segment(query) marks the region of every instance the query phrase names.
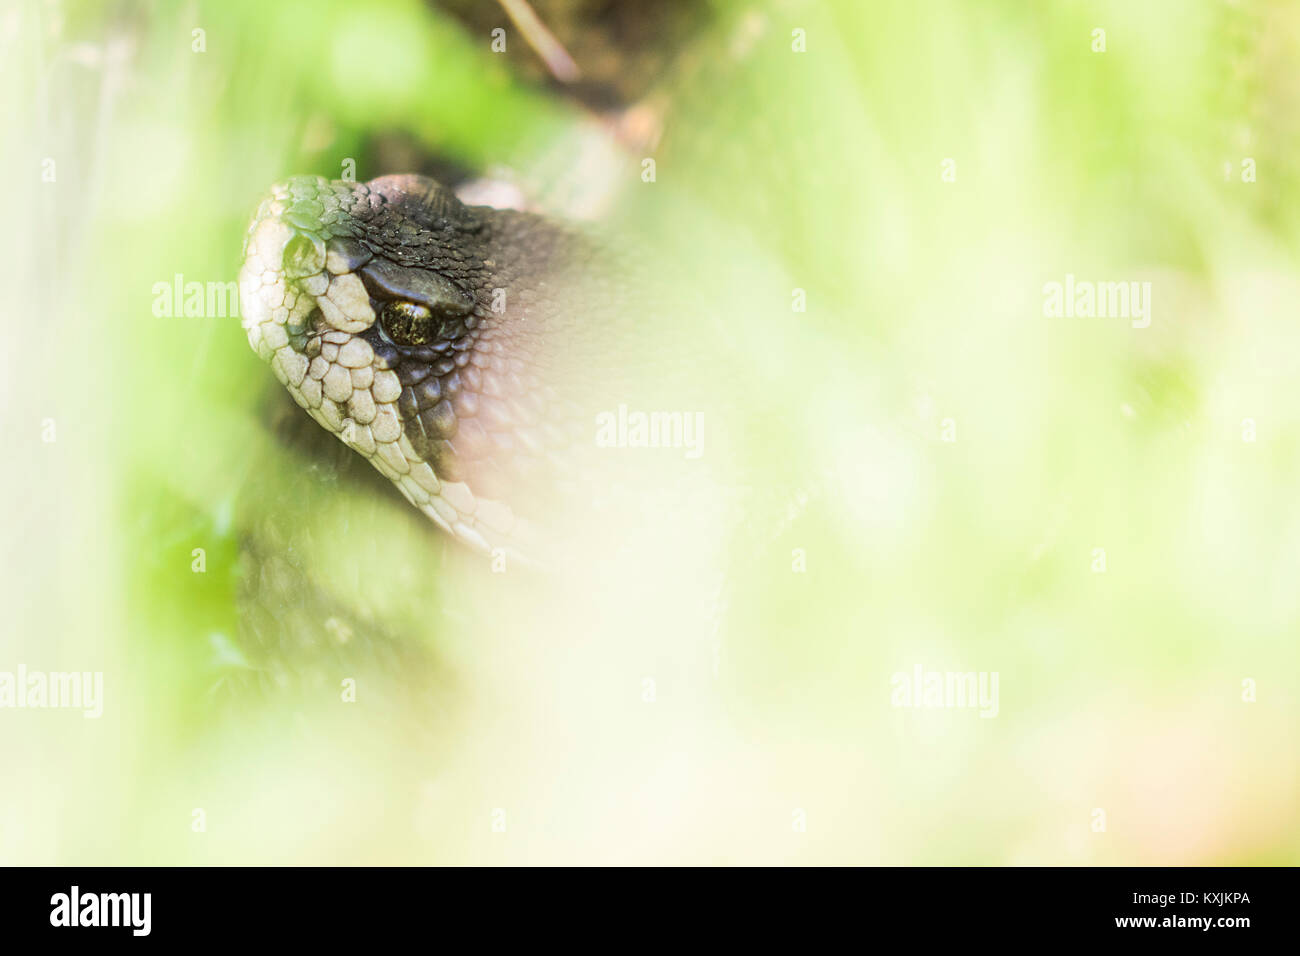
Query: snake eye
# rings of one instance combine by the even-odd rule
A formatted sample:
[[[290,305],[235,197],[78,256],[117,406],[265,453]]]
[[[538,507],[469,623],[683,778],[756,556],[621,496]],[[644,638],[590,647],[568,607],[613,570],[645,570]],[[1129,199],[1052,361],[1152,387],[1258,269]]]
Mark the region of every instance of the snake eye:
[[[409,301],[394,300],[386,303],[381,310],[380,319],[383,331],[392,342],[400,346],[417,346],[426,344],[436,339],[441,325],[434,317],[429,308]]]

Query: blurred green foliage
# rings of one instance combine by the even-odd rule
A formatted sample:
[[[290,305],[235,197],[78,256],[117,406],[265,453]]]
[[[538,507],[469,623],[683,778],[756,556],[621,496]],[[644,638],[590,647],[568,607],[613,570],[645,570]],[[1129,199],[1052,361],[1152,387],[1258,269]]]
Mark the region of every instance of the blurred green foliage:
[[[4,17],[6,168],[32,229],[10,237],[15,336],[8,366],[15,458],[33,472],[12,478],[12,619],[6,659],[106,671],[120,707],[96,726],[0,720],[0,752],[24,784],[0,796],[0,858],[8,862],[463,862],[616,860],[1015,863],[1281,863],[1296,859],[1298,449],[1295,306],[1300,140],[1295,102],[1300,10],[1285,2],[718,3],[676,6],[671,31],[621,34],[574,4],[563,19],[571,30],[605,30],[606,64],[577,96],[543,80],[533,51],[502,14],[508,51],[495,55],[479,21],[421,2],[106,3],[20,4]],[[337,177],[349,159],[362,180],[411,166],[456,177],[503,170],[545,206],[595,208],[622,233],[655,244],[693,286],[718,297],[737,349],[805,437],[795,449],[752,436],[756,461],[805,456],[833,474],[827,492],[755,559],[738,564],[715,700],[672,704],[667,729],[615,708],[542,722],[519,698],[544,699],[546,651],[492,618],[493,591],[389,495],[343,481],[271,425],[270,378],[233,319],[155,316],[155,283],[233,278],[248,216],[271,183],[295,172]],[[242,641],[256,542],[276,517],[320,566],[361,569],[329,591],[388,641],[351,646],[335,632],[285,658]],[[1000,718],[891,710],[888,676],[921,664],[1002,673]],[[1065,277],[1153,283],[1154,323],[1043,317],[1041,287]],[[343,655],[387,700],[364,720],[338,711],[333,674],[285,688],[316,652]],[[513,798],[526,838],[492,844],[487,811]],[[618,44],[659,71],[639,84],[616,81]],[[597,694],[576,663],[552,693]],[[34,445],[32,421],[59,420],[58,445]],[[57,190],[35,183],[46,156],[58,159]],[[808,807],[809,832],[791,836],[790,807]],[[810,573],[790,575],[792,549],[809,553]],[[1240,703],[1242,678],[1259,681],[1258,703]],[[790,315],[793,287],[807,290],[808,313]],[[1088,829],[1095,807],[1110,814],[1108,834]],[[517,602],[545,601],[545,585],[530,582]],[[189,828],[195,806],[213,821],[206,835]],[[640,181],[641,157],[657,160],[655,184]],[[267,696],[238,692],[251,670]],[[663,135],[628,136],[629,117]],[[206,573],[191,572],[193,548],[205,549]]]

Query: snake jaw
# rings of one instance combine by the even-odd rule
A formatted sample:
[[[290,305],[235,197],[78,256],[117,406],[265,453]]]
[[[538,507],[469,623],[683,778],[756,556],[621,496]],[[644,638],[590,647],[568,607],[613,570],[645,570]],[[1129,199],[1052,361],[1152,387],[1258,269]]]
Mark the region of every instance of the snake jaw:
[[[415,443],[406,429],[414,411],[412,387],[399,376],[404,358],[377,326],[375,306],[361,272],[396,281],[415,272],[408,265],[380,258],[347,229],[350,210],[383,206],[389,199],[372,194],[365,184],[331,183],[319,177],[297,177],[275,187],[259,207],[247,232],[239,280],[243,325],[251,347],[267,363],[296,402],[321,425],[368,460],[434,523],[483,553],[499,550],[521,560],[529,550],[530,526],[502,502],[475,495],[461,475],[449,471],[455,460],[429,459],[430,427],[439,427],[447,440],[454,436],[457,424],[447,401],[425,411]],[[455,288],[434,283],[432,290],[417,288],[418,294],[435,295],[467,314],[473,307],[472,297],[462,305]]]

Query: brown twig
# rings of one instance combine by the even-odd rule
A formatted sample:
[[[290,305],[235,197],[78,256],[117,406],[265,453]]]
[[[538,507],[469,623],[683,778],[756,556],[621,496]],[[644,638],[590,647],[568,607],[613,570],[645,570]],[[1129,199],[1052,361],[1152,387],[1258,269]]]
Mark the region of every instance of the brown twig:
[[[565,83],[571,83],[580,78],[580,70],[565,48],[543,23],[527,0],[498,0],[504,10],[556,79]]]

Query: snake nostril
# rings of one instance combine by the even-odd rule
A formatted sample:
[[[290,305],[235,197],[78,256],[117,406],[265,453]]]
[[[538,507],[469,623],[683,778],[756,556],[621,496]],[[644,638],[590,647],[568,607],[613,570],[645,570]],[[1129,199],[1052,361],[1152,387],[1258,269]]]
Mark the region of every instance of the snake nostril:
[[[325,321],[319,308],[315,308],[303,319],[296,338],[291,332],[291,342],[295,342],[295,349],[303,353],[310,359],[320,354],[323,338],[323,332],[332,329]]]
[[[324,241],[308,232],[296,231],[284,247],[282,264],[287,278],[301,278],[319,273],[325,264],[326,253]]]

